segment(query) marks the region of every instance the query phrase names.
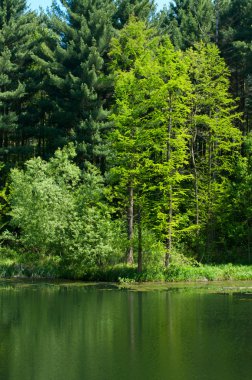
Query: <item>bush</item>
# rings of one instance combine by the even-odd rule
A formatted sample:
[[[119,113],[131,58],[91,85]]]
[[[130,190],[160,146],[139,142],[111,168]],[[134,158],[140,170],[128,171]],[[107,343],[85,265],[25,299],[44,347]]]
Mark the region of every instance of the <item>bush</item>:
[[[54,157],[47,162],[38,157],[28,161],[24,170],[14,169],[11,174],[11,192],[10,201],[11,207],[12,225],[20,231],[19,238],[19,243],[25,251],[32,253],[34,257],[40,257],[51,256],[60,257],[66,268],[78,277],[84,275],[85,270],[99,266],[103,266],[109,263],[115,252],[114,247],[116,225],[111,220],[109,212],[103,199],[103,185],[102,178],[97,169],[87,162],[84,173],[72,162],[76,152],[71,144],[63,149],[56,152]]]

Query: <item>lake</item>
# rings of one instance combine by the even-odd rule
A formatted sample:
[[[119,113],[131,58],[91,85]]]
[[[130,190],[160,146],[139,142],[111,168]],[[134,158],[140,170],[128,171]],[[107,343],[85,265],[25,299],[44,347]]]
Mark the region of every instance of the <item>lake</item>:
[[[27,283],[6,281],[0,283],[0,380],[167,380],[252,380],[252,296],[251,292],[252,283],[233,285],[223,284],[182,285],[143,286],[126,289],[110,284]]]

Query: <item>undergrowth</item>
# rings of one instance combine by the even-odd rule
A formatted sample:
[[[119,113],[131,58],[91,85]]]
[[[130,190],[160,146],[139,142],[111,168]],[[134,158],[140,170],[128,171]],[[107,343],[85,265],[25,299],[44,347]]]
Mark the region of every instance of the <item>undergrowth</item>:
[[[252,266],[228,264],[214,265],[200,264],[194,261],[177,262],[173,262],[168,268],[164,269],[159,266],[146,268],[139,274],[135,265],[118,264],[113,266],[102,268],[96,267],[78,271],[67,267],[62,262],[60,257],[50,256],[34,260],[34,255],[20,255],[13,251],[0,248],[0,278],[9,278],[13,277],[30,278],[61,278],[85,281],[118,282],[124,284],[135,282],[161,282],[198,281],[212,281],[235,280],[252,280]]]

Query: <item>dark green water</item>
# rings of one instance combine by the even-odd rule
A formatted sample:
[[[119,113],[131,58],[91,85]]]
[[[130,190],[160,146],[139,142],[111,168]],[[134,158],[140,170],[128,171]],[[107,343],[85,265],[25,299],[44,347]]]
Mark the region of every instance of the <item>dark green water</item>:
[[[252,380],[252,297],[248,295],[238,295],[212,294],[208,292],[169,290],[137,292],[92,286],[84,286],[48,285],[16,286],[0,284],[0,380],[167,380]]]

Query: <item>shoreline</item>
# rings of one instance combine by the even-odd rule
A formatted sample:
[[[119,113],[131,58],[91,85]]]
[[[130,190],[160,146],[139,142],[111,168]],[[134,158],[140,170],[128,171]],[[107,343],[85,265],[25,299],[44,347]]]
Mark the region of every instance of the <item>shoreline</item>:
[[[171,283],[207,283],[229,281],[252,281],[252,265],[230,264],[200,264],[196,266],[172,264],[166,269],[160,268],[147,268],[138,274],[136,266],[128,266],[123,264],[102,268],[90,268],[78,273],[72,271],[67,267],[61,267],[54,264],[46,265],[40,262],[26,262],[22,263],[15,260],[7,260],[0,261],[0,280],[10,279],[27,280],[66,281],[96,282],[99,283],[116,283],[120,285],[126,285],[144,283],[160,283],[164,284]]]
[[[29,289],[37,290],[41,289],[57,291],[59,290],[70,291],[77,289],[87,291],[124,291],[145,293],[148,292],[160,292],[185,293],[189,295],[193,293],[202,294],[208,294],[232,296],[241,296],[241,295],[251,302],[252,298],[252,280],[233,281],[229,280],[221,281],[213,281],[203,282],[199,281],[189,282],[152,282],[123,284],[111,282],[90,282],[59,279],[33,278],[20,278],[15,277],[11,278],[0,278],[0,291]]]

